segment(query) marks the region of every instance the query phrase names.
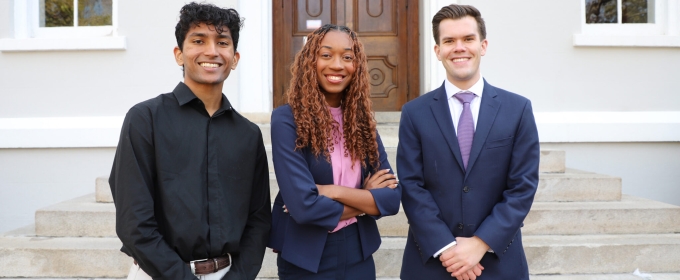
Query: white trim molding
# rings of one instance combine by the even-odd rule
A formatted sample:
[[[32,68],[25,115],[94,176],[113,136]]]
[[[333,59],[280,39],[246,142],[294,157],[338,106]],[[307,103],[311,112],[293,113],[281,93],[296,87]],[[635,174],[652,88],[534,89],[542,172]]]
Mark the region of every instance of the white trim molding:
[[[0,39],[0,51],[5,52],[43,51],[63,51],[86,50],[126,50],[126,38],[119,36],[111,37],[99,37],[63,38],[38,38],[10,39],[6,38]]]
[[[13,13],[14,17],[13,26],[13,36],[10,38],[4,38],[0,39],[0,51],[5,52],[40,51],[51,51],[96,50],[126,50],[126,37],[117,35],[118,17],[118,0],[112,0],[112,26],[54,27],[45,28],[39,26],[39,0],[13,0]]]
[[[115,147],[117,144],[124,117],[120,116],[113,116],[111,117],[56,117],[34,118],[0,118],[0,148],[73,148],[96,147]]]
[[[656,0],[654,10],[654,22],[646,24],[623,24],[619,23],[605,24],[590,24],[586,23],[585,0],[579,0],[581,3],[581,34],[573,34],[573,46],[580,46],[611,47],[680,47],[680,0]],[[619,2],[619,13],[621,5]],[[620,22],[621,16],[618,16]]]
[[[680,142],[680,111],[647,111],[645,112],[536,112],[535,116],[538,128],[540,142],[546,143],[551,142],[565,143],[574,142]]]
[[[539,138],[542,143],[634,142],[680,142],[680,111],[648,111],[646,112],[536,112],[535,116],[539,133]],[[0,118],[0,148],[76,148],[99,147],[116,147],[124,117],[120,116],[98,117],[57,117],[35,118]],[[269,118],[257,112],[253,121],[266,122]]]

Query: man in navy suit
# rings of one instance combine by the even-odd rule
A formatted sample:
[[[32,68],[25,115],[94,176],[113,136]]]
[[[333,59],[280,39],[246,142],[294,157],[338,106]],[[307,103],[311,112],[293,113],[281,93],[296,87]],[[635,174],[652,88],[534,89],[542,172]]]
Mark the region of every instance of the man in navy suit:
[[[398,176],[403,189],[402,204],[410,225],[402,263],[401,279],[529,279],[528,267],[522,244],[520,228],[531,207],[537,187],[540,151],[537,131],[530,101],[521,96],[490,85],[482,77],[479,66],[488,44],[484,22],[478,10],[472,6],[451,5],[443,7],[433,18],[434,51],[446,70],[447,77],[442,86],[404,105],[402,109],[397,156]]]

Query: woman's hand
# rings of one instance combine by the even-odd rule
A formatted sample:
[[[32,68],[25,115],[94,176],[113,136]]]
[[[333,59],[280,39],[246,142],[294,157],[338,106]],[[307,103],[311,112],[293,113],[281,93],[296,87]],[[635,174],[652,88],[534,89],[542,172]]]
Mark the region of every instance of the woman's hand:
[[[367,190],[376,189],[381,188],[388,187],[392,189],[396,188],[398,182],[394,174],[389,173],[390,169],[384,169],[369,175],[365,178],[363,188]]]

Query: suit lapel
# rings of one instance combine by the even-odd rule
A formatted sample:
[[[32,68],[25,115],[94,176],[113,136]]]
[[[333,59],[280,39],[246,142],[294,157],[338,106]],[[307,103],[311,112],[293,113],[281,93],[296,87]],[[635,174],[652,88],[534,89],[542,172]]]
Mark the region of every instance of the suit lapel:
[[[484,82],[484,88],[481,101],[479,114],[474,136],[473,143],[471,148],[470,157],[468,160],[468,170],[471,170],[483,147],[489,134],[491,128],[495,120],[499,108],[501,104],[500,100],[497,99],[497,93],[494,88],[485,81]],[[466,177],[467,175],[469,172],[466,172]]]
[[[431,104],[431,109],[435,119],[444,137],[461,169],[463,169],[462,157],[461,155],[459,146],[455,132],[444,84],[438,88],[434,96],[433,102]]]

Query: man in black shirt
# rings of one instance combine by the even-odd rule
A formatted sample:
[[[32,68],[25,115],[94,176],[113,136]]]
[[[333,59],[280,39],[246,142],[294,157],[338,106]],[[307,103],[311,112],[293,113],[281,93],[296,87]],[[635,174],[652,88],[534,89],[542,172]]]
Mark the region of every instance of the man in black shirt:
[[[268,163],[260,129],[235,111],[222,91],[223,84],[230,72],[236,68],[240,54],[236,52],[242,20],[236,10],[219,8],[213,5],[192,3],[182,7],[175,33],[178,45],[174,50],[177,63],[184,68],[184,83],[179,83],[173,91],[135,105],[126,115],[109,180],[116,208],[116,232],[123,244],[121,251],[135,259],[128,279],[197,279],[254,279],[260,270],[271,223]]]

